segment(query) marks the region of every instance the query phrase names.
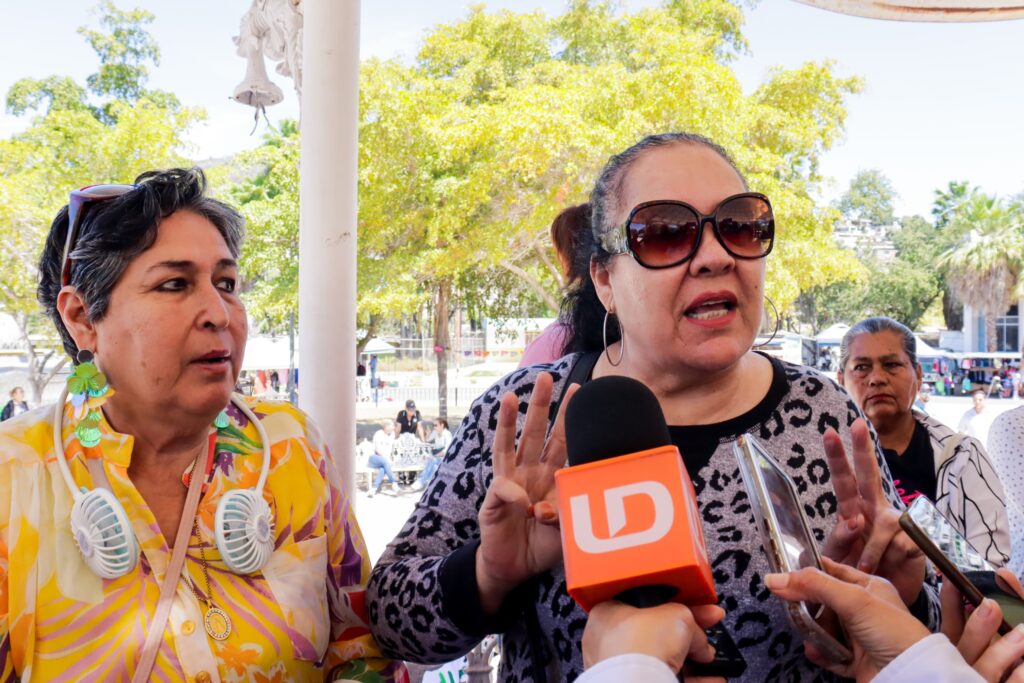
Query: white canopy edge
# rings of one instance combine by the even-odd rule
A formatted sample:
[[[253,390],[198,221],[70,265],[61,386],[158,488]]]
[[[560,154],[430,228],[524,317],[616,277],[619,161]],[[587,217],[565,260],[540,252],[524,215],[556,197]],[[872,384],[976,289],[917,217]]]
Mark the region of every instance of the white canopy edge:
[[[1024,0],[903,0],[894,2],[883,0],[796,0],[804,4],[839,13],[868,18],[888,20],[924,22],[974,22],[1024,19]]]

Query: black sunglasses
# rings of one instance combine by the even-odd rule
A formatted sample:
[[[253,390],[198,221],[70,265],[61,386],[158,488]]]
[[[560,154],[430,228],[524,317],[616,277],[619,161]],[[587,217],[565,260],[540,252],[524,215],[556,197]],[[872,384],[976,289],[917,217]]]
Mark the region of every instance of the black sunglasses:
[[[668,268],[684,263],[696,254],[700,246],[704,224],[710,221],[716,239],[729,254],[739,259],[757,259],[766,257],[772,249],[774,238],[774,217],[770,201],[763,194],[747,192],[728,197],[721,202],[710,215],[704,215],[692,206],[682,201],[659,200],[642,203],[633,208],[623,226],[602,235],[602,247],[611,254],[630,253],[641,266],[653,269]]]

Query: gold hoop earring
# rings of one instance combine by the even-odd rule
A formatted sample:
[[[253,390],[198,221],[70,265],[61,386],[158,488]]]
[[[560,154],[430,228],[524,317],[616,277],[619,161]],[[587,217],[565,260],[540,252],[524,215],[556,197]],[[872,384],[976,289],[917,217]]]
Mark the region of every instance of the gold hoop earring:
[[[620,339],[620,353],[617,361],[613,362],[609,350],[607,330],[610,311],[606,309],[602,329],[602,337],[604,345],[604,353],[610,365],[617,367],[621,364],[624,353],[624,337],[622,333],[622,327],[617,318],[616,321],[619,327]]]
[[[781,326],[781,318],[773,301],[768,297],[764,295],[764,299],[772,309],[775,317],[776,323],[773,331],[770,337],[764,343],[753,345],[753,348],[762,348],[772,343],[778,333]]]

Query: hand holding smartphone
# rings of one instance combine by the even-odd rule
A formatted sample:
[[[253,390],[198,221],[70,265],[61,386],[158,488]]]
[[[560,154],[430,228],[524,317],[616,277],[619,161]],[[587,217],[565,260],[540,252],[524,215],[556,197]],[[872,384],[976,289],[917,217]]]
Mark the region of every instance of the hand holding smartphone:
[[[954,585],[969,603],[977,607],[987,597],[998,603],[1004,616],[998,633],[1005,635],[1015,626],[1024,622],[1024,601],[996,576],[995,570],[939,512],[931,501],[922,496],[917,498],[900,518],[900,526],[934,564],[944,578]]]
[[[821,557],[805,516],[793,482],[788,475],[751,435],[745,433],[733,443],[733,447],[772,571],[778,573],[788,573],[807,567],[822,569]],[[848,662],[852,657],[851,652],[842,641],[842,633],[834,614],[822,605],[806,601],[786,601],[787,613],[794,627],[807,639],[814,643],[825,656],[837,662]]]

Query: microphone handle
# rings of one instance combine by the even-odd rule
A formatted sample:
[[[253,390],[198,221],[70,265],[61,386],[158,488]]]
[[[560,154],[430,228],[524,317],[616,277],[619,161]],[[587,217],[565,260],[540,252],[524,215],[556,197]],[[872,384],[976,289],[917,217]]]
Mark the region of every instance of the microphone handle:
[[[615,596],[615,599],[626,604],[639,608],[654,607],[668,602],[679,592],[675,586],[656,584],[631,588],[621,592]]]

